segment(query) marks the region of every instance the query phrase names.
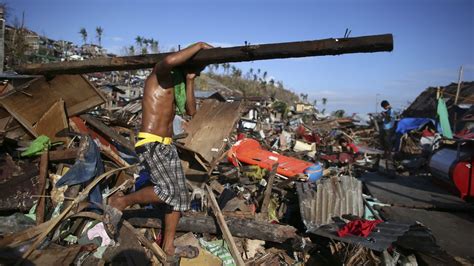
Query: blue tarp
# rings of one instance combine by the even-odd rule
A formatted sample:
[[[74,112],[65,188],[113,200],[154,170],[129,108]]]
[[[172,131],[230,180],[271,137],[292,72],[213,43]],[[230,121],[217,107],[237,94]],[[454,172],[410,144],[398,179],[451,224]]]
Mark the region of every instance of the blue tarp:
[[[436,124],[435,120],[427,118],[403,118],[398,122],[396,130],[396,133],[402,135],[412,130],[421,128],[428,124],[428,123],[432,123],[432,125],[436,125]]]

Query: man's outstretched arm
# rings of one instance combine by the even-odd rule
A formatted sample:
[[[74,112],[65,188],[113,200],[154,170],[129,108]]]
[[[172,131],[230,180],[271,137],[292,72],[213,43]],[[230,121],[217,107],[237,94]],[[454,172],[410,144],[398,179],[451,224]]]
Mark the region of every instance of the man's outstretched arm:
[[[168,73],[175,67],[179,66],[183,64],[198,52],[203,49],[208,49],[213,47],[204,42],[199,42],[184,49],[166,56],[164,59],[156,64],[154,70],[155,73]]]
[[[194,92],[194,84],[196,76],[197,76],[196,73],[187,73],[186,76],[186,113],[191,116],[194,116],[196,112],[196,102]]]

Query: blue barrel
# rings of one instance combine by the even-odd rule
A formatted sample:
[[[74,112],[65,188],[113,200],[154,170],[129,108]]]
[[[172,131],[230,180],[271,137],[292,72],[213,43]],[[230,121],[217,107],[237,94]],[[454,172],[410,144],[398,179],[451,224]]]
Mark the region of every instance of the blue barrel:
[[[309,178],[310,183],[311,182],[315,182],[320,179],[323,175],[323,170],[322,165],[318,162],[305,169],[304,172]]]

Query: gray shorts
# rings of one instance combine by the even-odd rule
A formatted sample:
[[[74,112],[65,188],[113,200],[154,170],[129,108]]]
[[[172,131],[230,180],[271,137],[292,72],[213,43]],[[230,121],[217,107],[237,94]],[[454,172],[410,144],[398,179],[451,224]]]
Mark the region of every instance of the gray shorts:
[[[173,145],[167,145],[157,142],[153,142],[142,145],[136,148],[139,158],[141,168],[149,172],[151,181],[154,185],[154,190],[159,199],[171,206],[174,211],[184,211],[189,210],[190,206],[189,196],[185,181],[185,176],[178,154],[176,147]]]

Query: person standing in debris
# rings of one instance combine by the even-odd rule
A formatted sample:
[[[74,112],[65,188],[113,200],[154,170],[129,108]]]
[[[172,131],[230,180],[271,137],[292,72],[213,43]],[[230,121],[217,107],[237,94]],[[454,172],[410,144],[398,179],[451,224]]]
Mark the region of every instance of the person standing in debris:
[[[381,107],[385,110],[383,112],[382,110],[383,126],[383,141],[384,151],[386,158],[391,158],[391,154],[393,147],[393,140],[395,125],[395,117],[390,104],[387,100],[383,100],[381,103]]]
[[[197,254],[183,254],[182,247],[175,247],[173,243],[177,226],[182,212],[188,210],[190,206],[189,194],[185,182],[185,175],[176,148],[172,143],[173,129],[172,123],[176,113],[181,114],[186,113],[192,117],[196,112],[196,103],[194,95],[194,81],[204,67],[192,68],[182,65],[201,50],[212,48],[208,43],[199,42],[180,51],[166,56],[162,61],[158,62],[146,80],[142,105],[143,112],[141,129],[138,135],[139,139],[135,146],[140,160],[140,167],[149,173],[153,186],[149,186],[130,194],[123,196],[115,196],[109,200],[109,205],[120,210],[135,204],[148,204],[165,203],[169,210],[165,215],[165,226],[163,242],[163,249],[169,256],[181,256],[192,257]],[[184,249],[184,253],[189,252]]]

